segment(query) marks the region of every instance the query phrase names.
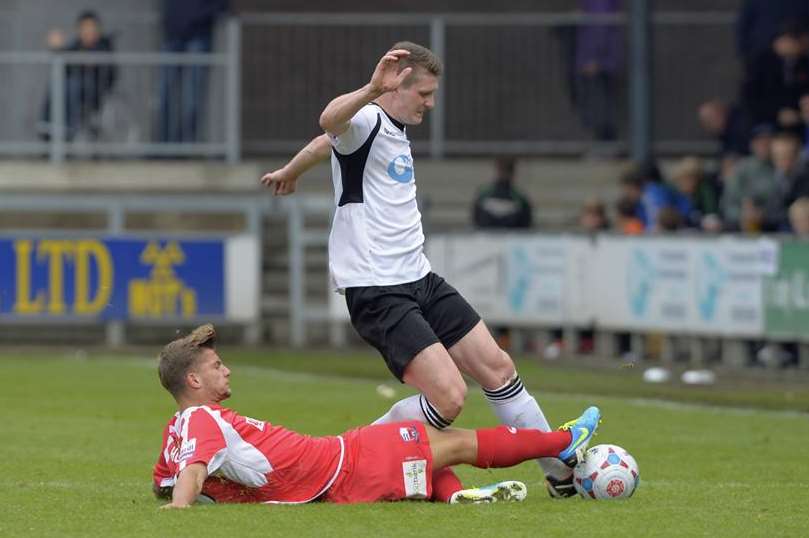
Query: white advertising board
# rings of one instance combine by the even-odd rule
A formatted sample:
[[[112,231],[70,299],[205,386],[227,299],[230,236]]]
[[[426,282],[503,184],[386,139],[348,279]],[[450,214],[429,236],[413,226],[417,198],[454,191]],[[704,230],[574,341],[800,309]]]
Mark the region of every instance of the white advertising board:
[[[590,240],[582,237],[546,236],[515,234],[472,234],[452,236],[437,236],[430,240],[428,254],[434,271],[442,276],[462,293],[487,322],[504,323],[515,326],[539,325],[588,324],[594,316],[588,300],[589,290],[587,270],[592,254]]]
[[[767,242],[728,238],[713,239],[667,238],[634,238],[606,237],[600,239],[596,250],[596,272],[593,277],[598,289],[596,295],[596,317],[599,327],[620,329],[646,329],[703,334],[758,335],[763,331],[762,284],[764,274],[770,271],[773,245]]]
[[[764,239],[599,236],[595,241],[583,236],[476,233],[436,235],[429,240],[426,251],[434,271],[459,290],[488,323],[516,326],[587,326],[593,324],[606,329],[635,331],[658,330],[666,332],[739,336],[759,336],[764,330],[763,277],[777,272],[778,242]],[[332,316],[347,318],[343,297],[331,297]]]

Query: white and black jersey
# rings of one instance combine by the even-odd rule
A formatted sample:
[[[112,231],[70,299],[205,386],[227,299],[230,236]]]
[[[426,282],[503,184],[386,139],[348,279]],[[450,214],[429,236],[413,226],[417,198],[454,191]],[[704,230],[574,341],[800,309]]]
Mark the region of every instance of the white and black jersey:
[[[329,240],[330,271],[336,290],[352,287],[383,286],[413,282],[422,278],[430,272],[430,265],[423,252],[424,236],[416,196],[415,176],[410,146],[404,125],[392,118],[378,105],[372,103],[363,107],[351,120],[348,130],[336,137],[332,136],[332,168],[336,209]]]

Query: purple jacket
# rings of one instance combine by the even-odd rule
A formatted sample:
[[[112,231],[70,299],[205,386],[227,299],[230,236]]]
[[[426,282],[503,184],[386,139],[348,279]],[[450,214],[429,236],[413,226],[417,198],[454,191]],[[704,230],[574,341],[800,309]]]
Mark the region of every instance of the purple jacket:
[[[613,74],[621,70],[624,63],[624,26],[611,24],[585,24],[578,27],[576,39],[576,69],[579,73],[587,64],[593,62],[597,63],[602,71]],[[580,0],[580,9],[587,15],[617,14],[621,13],[621,0]]]

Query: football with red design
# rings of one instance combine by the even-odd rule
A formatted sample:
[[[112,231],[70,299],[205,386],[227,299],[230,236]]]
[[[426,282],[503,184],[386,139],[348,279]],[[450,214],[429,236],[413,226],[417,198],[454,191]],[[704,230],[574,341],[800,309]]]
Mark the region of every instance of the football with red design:
[[[628,498],[635,492],[640,480],[639,468],[634,458],[624,449],[616,445],[602,444],[590,448],[585,452],[583,460],[578,463],[574,469],[574,486],[581,496],[588,499],[617,499]]]

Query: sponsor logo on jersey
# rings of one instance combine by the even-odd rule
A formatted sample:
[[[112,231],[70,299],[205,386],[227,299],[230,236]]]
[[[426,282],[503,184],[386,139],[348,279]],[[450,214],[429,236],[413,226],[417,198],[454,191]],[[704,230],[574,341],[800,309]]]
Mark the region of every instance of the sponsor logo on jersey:
[[[180,449],[179,454],[177,461],[179,462],[187,459],[192,456],[195,451],[196,445],[196,438],[182,442]]]
[[[419,434],[417,429],[413,427],[400,427],[399,432],[401,437],[403,441],[407,442],[412,441],[418,441],[419,437]]]
[[[264,431],[265,426],[265,422],[252,418],[248,417],[244,417],[245,422],[256,428],[261,431]]]
[[[407,461],[402,463],[405,492],[405,498],[422,499],[427,497],[427,478],[426,473],[427,461],[422,459],[422,460]]]
[[[395,157],[389,164],[387,170],[389,176],[394,180],[401,183],[408,183],[413,177],[413,173],[412,158],[408,155],[402,154]]]
[[[512,426],[507,426],[507,430],[512,434],[516,434],[517,432],[517,428]]]
[[[401,137],[403,136],[401,132],[397,132],[393,131],[390,130],[385,127],[386,128],[383,128],[384,133],[395,137]]]

